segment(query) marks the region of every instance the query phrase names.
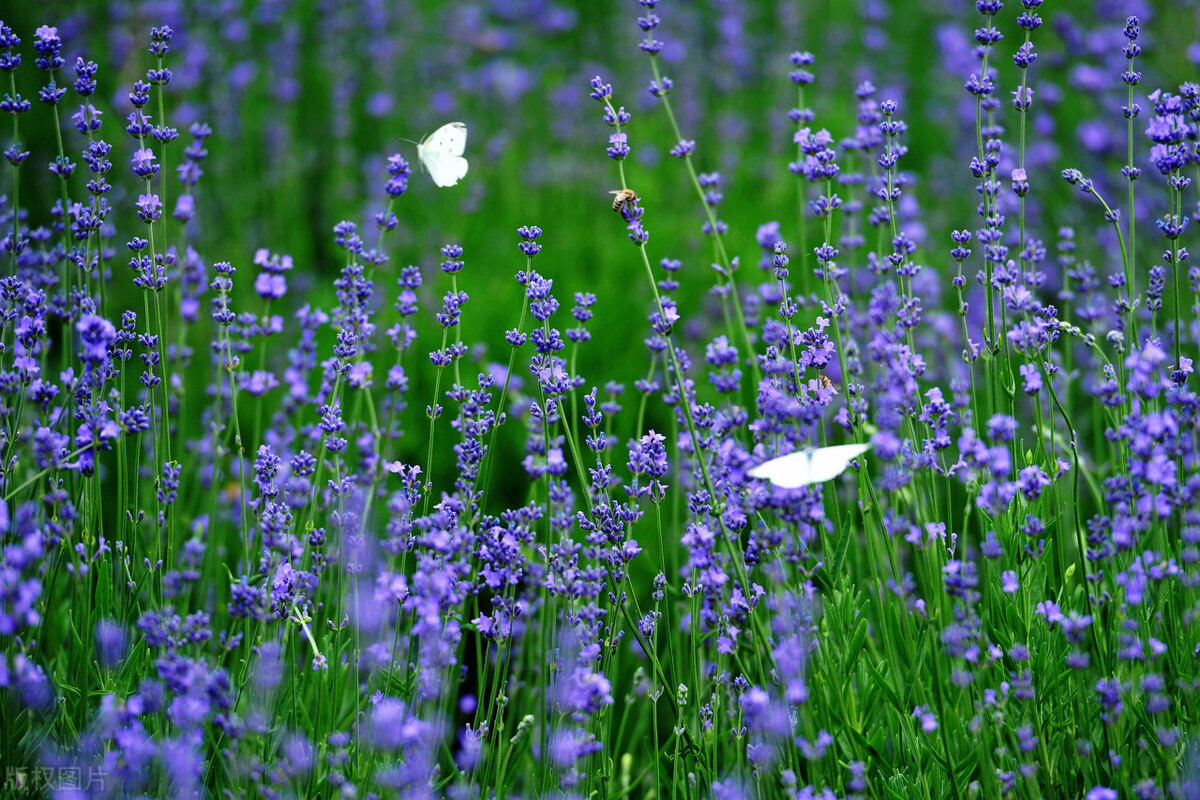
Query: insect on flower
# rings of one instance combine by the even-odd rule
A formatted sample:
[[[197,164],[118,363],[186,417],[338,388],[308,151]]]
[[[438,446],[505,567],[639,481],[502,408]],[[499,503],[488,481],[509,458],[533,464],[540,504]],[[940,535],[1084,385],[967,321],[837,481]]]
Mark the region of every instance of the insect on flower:
[[[638,195],[632,190],[628,188],[610,191],[614,196],[614,200],[612,206],[614,212],[620,213],[627,203],[636,203],[639,199]]]

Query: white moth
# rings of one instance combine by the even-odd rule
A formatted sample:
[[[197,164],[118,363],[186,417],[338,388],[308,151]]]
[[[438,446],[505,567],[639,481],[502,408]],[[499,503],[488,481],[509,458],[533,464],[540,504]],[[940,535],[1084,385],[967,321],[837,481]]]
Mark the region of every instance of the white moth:
[[[792,489],[833,479],[845,471],[852,460],[870,449],[870,444],[849,444],[810,449],[798,450],[762,463],[747,471],[750,477],[768,480],[775,485],[783,488]]]
[[[419,159],[437,186],[444,187],[454,186],[468,172],[468,162],[463,156],[467,135],[466,125],[461,122],[451,122],[439,128],[416,145]]]

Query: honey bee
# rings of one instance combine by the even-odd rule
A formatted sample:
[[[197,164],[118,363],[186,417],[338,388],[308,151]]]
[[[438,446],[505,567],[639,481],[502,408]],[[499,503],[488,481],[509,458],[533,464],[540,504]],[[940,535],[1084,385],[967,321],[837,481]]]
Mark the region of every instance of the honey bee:
[[[625,188],[618,190],[614,190],[609,193],[614,194],[614,200],[612,206],[614,212],[620,213],[627,203],[634,203],[638,202],[639,198],[633,190]]]

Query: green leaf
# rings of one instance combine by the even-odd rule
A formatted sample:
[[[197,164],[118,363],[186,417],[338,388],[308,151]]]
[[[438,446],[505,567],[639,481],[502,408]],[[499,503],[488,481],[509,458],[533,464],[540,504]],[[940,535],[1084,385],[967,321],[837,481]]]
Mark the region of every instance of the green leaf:
[[[878,687],[883,693],[891,705],[901,714],[907,714],[908,710],[905,706],[901,699],[890,684],[886,681],[877,667],[869,662],[864,662],[867,668],[872,674],[874,685]]]
[[[845,660],[845,666],[848,677],[852,671],[865,645],[869,627],[865,618],[860,618],[858,624],[855,629],[850,642]]]
[[[853,525],[852,515],[848,513],[846,524],[842,526],[843,535],[838,543],[833,562],[833,569],[834,575],[842,575],[845,562],[851,539],[855,537],[855,530]]]

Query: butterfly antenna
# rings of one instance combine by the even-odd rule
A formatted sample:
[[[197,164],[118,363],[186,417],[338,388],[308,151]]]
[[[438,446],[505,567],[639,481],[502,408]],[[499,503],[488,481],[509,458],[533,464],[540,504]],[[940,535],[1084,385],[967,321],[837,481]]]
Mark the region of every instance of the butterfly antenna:
[[[422,142],[418,142],[402,137],[396,137],[401,141],[412,144],[419,147]],[[418,156],[417,161],[419,168],[422,173],[424,172],[424,165]]]

